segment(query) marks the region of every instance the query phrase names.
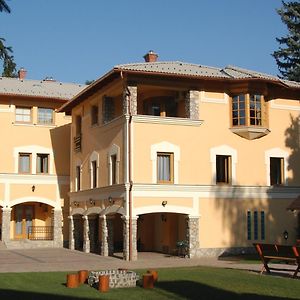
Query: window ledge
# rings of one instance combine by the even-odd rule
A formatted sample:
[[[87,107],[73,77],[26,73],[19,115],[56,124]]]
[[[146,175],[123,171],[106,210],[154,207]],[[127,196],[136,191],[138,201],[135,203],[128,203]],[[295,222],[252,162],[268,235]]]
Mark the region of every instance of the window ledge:
[[[257,139],[262,137],[265,136],[270,133],[270,130],[268,128],[264,127],[248,126],[248,127],[246,126],[242,127],[233,127],[229,129],[234,133],[246,139],[251,140]]]

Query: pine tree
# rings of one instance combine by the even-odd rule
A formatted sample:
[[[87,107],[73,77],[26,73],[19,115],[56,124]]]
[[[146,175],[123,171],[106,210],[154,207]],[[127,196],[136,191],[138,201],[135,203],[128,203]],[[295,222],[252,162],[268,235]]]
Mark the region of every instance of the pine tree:
[[[12,48],[10,47],[5,46],[4,41],[5,43],[5,39],[1,38],[0,39],[0,60],[3,60],[3,69],[2,76],[9,77],[17,77],[16,70],[16,65],[14,61],[14,57],[12,55]],[[0,12],[5,12],[9,13],[11,12],[10,8],[6,3],[4,0],[0,0]]]
[[[283,23],[287,26],[288,33],[285,37],[277,38],[275,39],[280,43],[279,50],[273,52],[272,56],[274,57],[278,66],[279,71],[284,79],[286,79],[300,82],[300,2],[296,1],[288,2],[282,1],[282,7],[276,11],[280,16]]]

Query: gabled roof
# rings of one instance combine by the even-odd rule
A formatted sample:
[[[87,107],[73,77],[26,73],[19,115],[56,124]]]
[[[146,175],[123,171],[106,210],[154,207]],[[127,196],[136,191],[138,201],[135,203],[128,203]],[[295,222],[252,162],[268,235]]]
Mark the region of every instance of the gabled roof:
[[[64,83],[55,81],[47,80],[27,80],[25,79],[21,80],[17,78],[0,77],[0,95],[18,95],[35,97],[52,98],[64,100],[69,100],[81,91],[87,86],[85,85],[70,83]]]

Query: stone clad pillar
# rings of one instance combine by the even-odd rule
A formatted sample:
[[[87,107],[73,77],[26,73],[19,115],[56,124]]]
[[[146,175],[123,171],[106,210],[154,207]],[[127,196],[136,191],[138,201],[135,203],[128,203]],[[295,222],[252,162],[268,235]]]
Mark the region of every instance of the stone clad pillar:
[[[103,216],[99,216],[101,225],[102,238],[101,243],[101,255],[104,256],[108,256],[108,232],[107,228],[106,215],[101,215]]]
[[[108,250],[108,254],[109,256],[113,256],[114,252],[114,217],[112,216],[108,216],[106,217],[107,231],[107,236]]]
[[[137,260],[137,223],[138,217],[134,218],[132,218],[132,259],[133,261]]]
[[[194,120],[199,120],[199,91],[193,90],[191,90],[187,92],[185,101],[185,105],[186,117],[191,119]]]
[[[2,208],[2,241],[5,243],[10,241],[10,230],[11,212],[12,208]]]
[[[123,114],[126,114],[124,115],[131,113],[131,115],[136,115],[137,113],[137,87],[135,86],[126,86],[128,87],[124,89],[123,96]]]
[[[60,209],[53,209],[53,236],[54,246],[57,247],[63,247],[62,234],[62,210]]]
[[[74,230],[74,222],[73,217],[72,215],[68,217],[69,221],[69,248],[70,250],[74,250],[75,248]]]
[[[186,234],[187,240],[189,247],[189,257],[192,258],[197,256],[197,251],[199,247],[199,217],[188,216],[186,220],[187,220],[187,230]]]
[[[125,260],[129,260],[130,256],[129,249],[129,218],[125,216],[122,217],[123,221],[123,259]],[[137,221],[138,217],[134,217],[136,218],[132,218],[131,229],[132,243],[131,254],[131,259],[133,260],[137,260]]]
[[[90,246],[89,231],[89,227],[88,216],[83,216],[83,221],[84,219],[83,226],[83,252],[88,253],[90,252]]]

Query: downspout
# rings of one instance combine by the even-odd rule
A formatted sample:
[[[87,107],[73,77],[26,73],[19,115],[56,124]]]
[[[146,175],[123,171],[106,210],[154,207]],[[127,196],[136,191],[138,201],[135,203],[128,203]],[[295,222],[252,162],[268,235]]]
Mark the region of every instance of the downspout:
[[[126,87],[126,96],[124,97],[128,97],[128,103],[126,100],[126,110],[125,112],[126,118],[126,161],[127,169],[125,170],[126,174],[126,187],[127,185],[127,188],[129,183],[129,187],[128,194],[126,190],[126,194],[128,201],[128,206],[129,220],[128,218],[129,226],[129,233],[128,231],[129,239],[129,250],[129,261],[133,260],[132,259],[132,184],[132,176],[131,165],[132,159],[131,154],[132,156],[131,145],[131,126],[132,122],[131,105],[131,97],[130,92],[127,86],[127,84],[125,85],[124,83],[123,88],[125,89]],[[123,74],[121,69],[120,75],[123,82],[124,79]]]

